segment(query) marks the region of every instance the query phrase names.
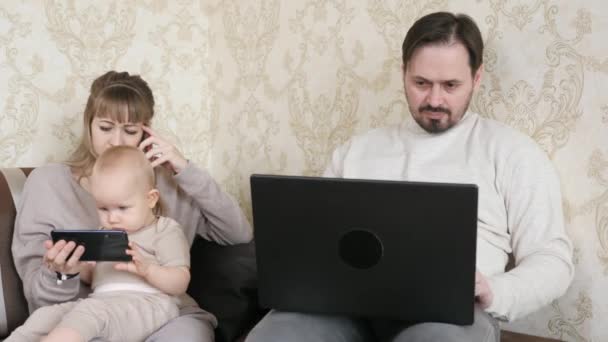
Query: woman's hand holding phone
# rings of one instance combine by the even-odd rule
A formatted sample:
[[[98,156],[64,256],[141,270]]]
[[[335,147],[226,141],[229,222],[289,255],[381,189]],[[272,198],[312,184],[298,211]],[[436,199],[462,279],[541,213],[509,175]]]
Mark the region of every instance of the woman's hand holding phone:
[[[79,273],[84,268],[92,267],[90,262],[79,261],[85,250],[83,246],[78,246],[72,241],[67,243],[65,240],[61,240],[54,244],[52,240],[46,240],[43,245],[47,250],[43,258],[43,263],[52,271],[67,274],[72,274]]]
[[[183,170],[187,165],[188,162],[181,153],[175,146],[159,136],[156,132],[149,127],[144,125],[142,128],[144,132],[144,138],[139,145],[139,148],[146,153],[146,157],[150,160],[152,167],[162,165],[177,174]]]

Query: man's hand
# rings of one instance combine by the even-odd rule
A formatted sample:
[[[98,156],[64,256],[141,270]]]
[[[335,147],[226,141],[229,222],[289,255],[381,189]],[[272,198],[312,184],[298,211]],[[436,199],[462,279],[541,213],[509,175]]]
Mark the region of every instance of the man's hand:
[[[476,271],[475,284],[475,297],[476,301],[482,309],[488,308],[492,303],[493,299],[493,295],[492,291],[489,286],[489,284],[485,276],[478,271]]]

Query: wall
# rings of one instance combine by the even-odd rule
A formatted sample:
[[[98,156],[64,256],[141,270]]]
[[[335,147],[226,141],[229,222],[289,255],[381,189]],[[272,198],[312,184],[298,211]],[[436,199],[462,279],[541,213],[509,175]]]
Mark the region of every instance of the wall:
[[[105,70],[114,69],[139,73],[152,84],[158,103],[155,127],[179,145],[185,154],[206,168],[250,211],[248,177],[251,172],[316,175],[321,172],[331,151],[355,133],[409,118],[400,80],[400,45],[407,29],[415,19],[428,12],[446,10],[468,13],[476,19],[486,40],[485,73],[481,89],[472,101],[472,109],[488,117],[498,119],[532,136],[549,154],[560,173],[568,233],[575,244],[576,277],[567,295],[532,316],[508,326],[513,329],[576,341],[608,341],[608,328],[602,325],[608,318],[608,170],[608,101],[604,95],[608,90],[608,48],[603,37],[608,34],[608,5],[603,1],[532,0],[528,1],[484,0],[391,0],[385,1],[307,0],[299,1],[271,0],[89,1],[8,1],[0,6],[0,167],[23,166],[63,160],[74,146],[81,131],[81,115],[91,80]]]

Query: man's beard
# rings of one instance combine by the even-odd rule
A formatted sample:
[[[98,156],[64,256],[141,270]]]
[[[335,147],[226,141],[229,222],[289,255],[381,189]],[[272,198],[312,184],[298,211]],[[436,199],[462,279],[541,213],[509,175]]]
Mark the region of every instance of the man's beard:
[[[447,108],[439,107],[435,107],[428,105],[420,106],[417,112],[418,116],[412,115],[417,124],[427,132],[432,134],[436,134],[444,132],[448,130],[457,124],[464,115],[468,109],[470,102],[472,98],[473,91],[471,91],[469,95],[465,105],[462,109],[462,112],[457,112],[460,116],[457,122],[451,122],[450,120],[453,114],[452,111]],[[441,121],[438,119],[430,119],[428,123],[425,123],[421,113],[424,111],[431,112],[439,112],[447,114],[448,118],[447,125],[443,126],[441,125]],[[406,98],[408,101],[409,106],[409,100],[406,92]],[[410,112],[413,113],[411,106],[410,107]]]
[[[430,121],[430,125],[431,125],[427,131],[427,132],[432,133],[438,133],[442,132],[448,128],[450,127],[446,127],[444,130],[440,125],[440,121],[435,119],[431,119]],[[424,126],[423,129],[424,127],[426,131],[426,129]]]
[[[429,133],[440,133],[450,128],[449,122],[450,116],[451,118],[452,113],[449,109],[441,107],[434,107],[429,105],[419,107],[418,112],[419,113],[423,112],[444,113],[448,115],[448,126],[444,127],[441,127],[441,121],[438,119],[430,119],[430,126],[428,125],[424,126],[422,122],[422,118],[419,119],[418,124]]]

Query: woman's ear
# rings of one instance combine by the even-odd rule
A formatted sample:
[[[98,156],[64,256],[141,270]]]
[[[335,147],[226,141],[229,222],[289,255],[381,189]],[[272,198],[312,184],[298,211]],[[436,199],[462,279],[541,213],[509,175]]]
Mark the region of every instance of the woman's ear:
[[[159,200],[159,191],[156,189],[151,189],[147,194],[147,200],[149,208],[151,209],[155,208],[156,205]]]

